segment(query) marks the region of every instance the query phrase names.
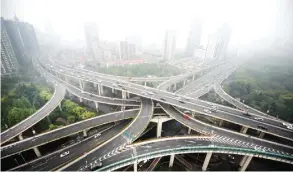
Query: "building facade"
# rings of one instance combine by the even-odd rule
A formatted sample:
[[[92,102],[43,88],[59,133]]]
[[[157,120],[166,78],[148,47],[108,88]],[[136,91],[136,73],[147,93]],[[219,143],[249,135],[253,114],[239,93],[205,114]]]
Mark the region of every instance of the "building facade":
[[[196,19],[192,24],[190,28],[190,29],[189,33],[185,50],[185,55],[188,57],[194,57],[194,55],[195,49],[200,48],[201,44],[202,30],[202,22],[198,19]]]
[[[120,56],[120,60],[130,60],[135,58],[136,56],[136,48],[135,44],[129,44],[128,41],[120,41],[120,54],[119,52]]]
[[[218,31],[218,39],[216,47],[215,58],[216,59],[223,59],[227,57],[227,53],[230,39],[232,31],[232,30],[228,24],[226,22]]]
[[[175,32],[173,31],[166,31],[165,35],[164,46],[164,52],[163,50],[164,54],[163,57],[164,57],[164,61],[167,61],[173,59],[173,58],[175,54],[176,46],[176,39]]]
[[[99,48],[99,39],[98,28],[96,24],[94,23],[85,23],[84,26],[85,37],[86,51],[89,56],[94,60],[102,61],[101,60],[101,54]]]

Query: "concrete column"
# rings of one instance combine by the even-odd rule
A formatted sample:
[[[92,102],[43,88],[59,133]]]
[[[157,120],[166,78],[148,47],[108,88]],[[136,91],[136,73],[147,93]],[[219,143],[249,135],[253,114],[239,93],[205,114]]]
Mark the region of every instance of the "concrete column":
[[[157,138],[160,138],[161,137],[162,127],[162,122],[160,118],[158,119],[157,128]]]
[[[33,149],[37,157],[41,157],[41,154],[38,148],[36,147],[33,148]]]
[[[183,86],[185,86],[187,82],[187,80],[184,80]]]
[[[245,155],[244,155],[241,160],[239,166],[242,167],[247,159],[249,157]]]
[[[191,128],[189,126],[188,130],[188,134],[192,133],[191,132]]]
[[[83,136],[86,137],[87,137],[87,131],[85,130],[83,130]]]
[[[144,82],[144,86],[147,86],[147,82]]]
[[[264,132],[261,132],[259,136],[259,138],[263,138],[265,134]]]
[[[122,99],[126,99],[126,91],[122,91]]]
[[[115,91],[113,87],[112,90],[113,95]]]
[[[58,106],[59,106],[59,110],[62,111],[61,101]]]
[[[207,168],[212,155],[212,152],[208,152],[206,155],[205,160],[203,164],[202,169],[204,171],[206,171]]]
[[[22,133],[18,135],[19,140],[23,140]]]
[[[124,111],[125,110],[125,106],[121,106],[121,111]]]
[[[83,90],[83,84],[81,80],[79,78],[79,85],[81,90]]]
[[[127,92],[126,93],[127,98],[130,98],[130,94],[131,93]]]
[[[244,134],[247,132],[248,128],[243,126],[242,127],[240,132]]]
[[[253,157],[252,155],[249,155],[245,161],[242,167],[241,166],[239,171],[245,171]]]
[[[79,97],[80,103],[84,102],[83,101],[82,97]]]
[[[170,157],[169,168],[173,166],[175,155],[176,154],[171,154]]]
[[[219,125],[221,128],[223,126],[224,122],[224,120],[220,120]]]
[[[96,109],[98,109],[98,102],[94,102],[95,104]]]
[[[137,172],[137,161],[135,161],[134,164],[134,172]]]
[[[97,84],[95,83],[94,82],[94,87],[97,88]]]
[[[192,78],[193,81],[195,79],[195,75],[193,75]]]
[[[101,95],[101,87],[102,86],[98,85],[98,95]]]
[[[101,93],[98,95],[102,95],[100,96],[104,95],[104,93],[103,86],[101,85],[99,85],[99,89],[100,89],[99,93]]]

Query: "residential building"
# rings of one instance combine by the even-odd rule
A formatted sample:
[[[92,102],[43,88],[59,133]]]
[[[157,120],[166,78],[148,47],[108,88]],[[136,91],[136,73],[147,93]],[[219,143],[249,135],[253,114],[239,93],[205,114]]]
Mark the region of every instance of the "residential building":
[[[189,33],[185,50],[185,55],[188,57],[193,57],[196,48],[200,48],[201,44],[202,30],[202,23],[200,19],[196,19],[191,25]]]
[[[232,30],[228,24],[226,22],[218,31],[218,38],[216,50],[215,54],[215,58],[218,59],[222,59],[226,58],[227,54],[227,52],[231,35],[232,31]]]
[[[176,45],[176,39],[175,32],[173,31],[168,30],[168,32],[167,30],[165,34],[164,47],[164,54],[163,58],[164,56],[164,61],[170,60],[173,59],[174,55],[175,55]]]
[[[120,60],[127,60],[134,59],[136,54],[136,48],[134,44],[129,44],[127,40],[125,41],[120,41]]]
[[[214,33],[210,35],[209,36],[207,47],[206,49],[205,60],[210,60],[215,58],[216,49],[217,47],[218,37],[218,33],[216,33],[218,32]]]
[[[96,24],[94,23],[85,23],[84,26],[85,37],[86,49],[87,54],[94,60],[101,60],[101,54],[99,48],[99,41],[98,28]]]

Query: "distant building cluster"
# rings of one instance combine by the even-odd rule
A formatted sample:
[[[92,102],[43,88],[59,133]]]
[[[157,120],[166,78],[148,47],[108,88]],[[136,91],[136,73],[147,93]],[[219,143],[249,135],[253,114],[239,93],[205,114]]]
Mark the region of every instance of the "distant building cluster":
[[[31,24],[24,22],[20,22],[15,15],[14,20],[6,20],[1,17],[1,76],[6,75],[17,74],[20,66],[27,66],[27,64],[31,63],[31,57],[39,52],[39,47],[34,28]]]

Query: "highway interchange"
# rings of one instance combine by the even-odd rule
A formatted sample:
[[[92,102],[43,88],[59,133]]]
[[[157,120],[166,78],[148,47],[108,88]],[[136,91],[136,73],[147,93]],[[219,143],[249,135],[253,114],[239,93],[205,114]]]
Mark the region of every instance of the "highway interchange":
[[[56,63],[46,58],[41,58],[34,61],[35,66],[44,77],[50,82],[54,84],[55,90],[59,94],[54,94],[49,102],[41,109],[29,118],[9,130],[5,132],[1,133],[1,144],[18,135],[48,115],[57,107],[65,95],[65,90],[81,99],[92,101],[98,106],[98,103],[113,105],[127,106],[131,106],[138,109],[124,110],[107,114],[76,123],[65,127],[11,144],[1,148],[2,158],[9,156],[24,150],[29,149],[84,130],[112,122],[124,119],[133,119],[130,123],[124,122],[115,125],[104,131],[98,141],[91,136],[79,144],[69,147],[70,152],[76,152],[62,159],[59,155],[61,150],[39,158],[28,164],[16,168],[13,170],[50,170],[54,169],[75,171],[73,170],[91,170],[99,162],[103,163],[102,169],[118,169],[113,164],[120,162],[126,158],[138,157],[144,155],[146,150],[154,153],[158,150],[164,151],[169,155],[170,151],[182,147],[190,147],[193,151],[197,151],[195,147],[199,148],[205,146],[213,145],[212,148],[225,147],[234,147],[246,149],[250,149],[257,152],[253,155],[264,154],[262,158],[272,158],[273,155],[279,158],[277,160],[289,163],[293,162],[292,152],[293,152],[292,144],[286,145],[273,142],[241,133],[225,129],[202,122],[193,118],[189,119],[185,119],[181,110],[188,110],[251,128],[283,138],[290,140],[293,138],[293,132],[285,127],[280,120],[270,117],[265,114],[243,105],[244,104],[235,103],[233,98],[227,95],[219,86],[224,79],[238,67],[234,64],[222,65],[217,65],[216,69],[194,81],[192,76],[198,73],[200,70],[176,77],[169,78],[160,85],[158,89],[146,87],[141,85],[129,82],[127,78],[117,78],[106,75],[102,75],[98,73],[69,68]],[[172,118],[178,121],[184,125],[208,137],[190,136],[179,141],[177,137],[171,138],[167,141],[163,140],[154,143],[150,146],[133,148],[133,143],[144,131],[152,118],[154,106],[153,101],[159,102],[163,110]],[[105,97],[99,91],[98,94],[92,93],[88,93],[82,86],[85,82],[90,83],[101,88],[108,87],[122,92],[127,92],[141,97],[140,101],[130,99],[126,100],[122,95],[122,99]],[[218,111],[209,113],[204,110],[210,109],[216,104],[196,99],[201,95],[205,94],[210,89],[205,89],[207,84],[212,86],[219,95],[236,106],[240,106],[239,110],[217,104]],[[186,84],[190,79],[192,83],[175,93],[164,91],[176,87],[177,83],[182,80]],[[254,116],[261,116],[264,121],[259,121],[249,117],[243,116],[244,108],[250,112]],[[199,94],[193,97],[198,88],[205,88]],[[268,130],[259,129],[257,125],[264,125]],[[133,77],[131,81],[144,81],[142,77],[137,80]],[[70,80],[79,81],[71,84]],[[87,147],[86,154],[81,155]],[[78,150],[78,146],[85,147]],[[135,161],[130,161],[127,163],[135,163]],[[170,145],[169,150],[165,145]],[[64,163],[68,163],[65,166],[61,167]],[[92,145],[90,150],[88,144]],[[182,95],[192,93],[187,96]]]

